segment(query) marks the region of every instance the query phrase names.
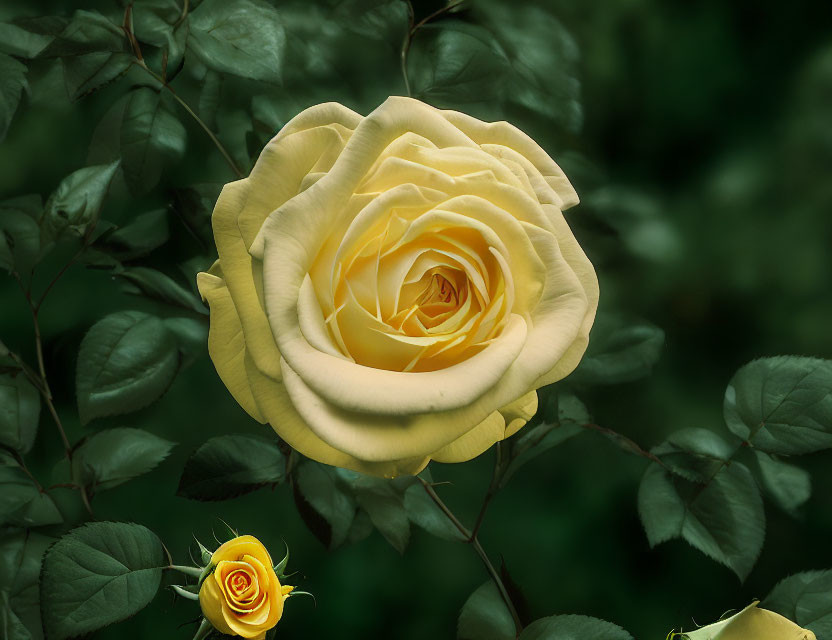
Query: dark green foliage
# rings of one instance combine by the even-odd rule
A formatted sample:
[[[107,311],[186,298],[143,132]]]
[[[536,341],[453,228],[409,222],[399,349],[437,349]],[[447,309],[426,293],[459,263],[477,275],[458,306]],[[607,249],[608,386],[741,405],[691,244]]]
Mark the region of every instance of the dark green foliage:
[[[278,484],[285,480],[285,457],[273,439],[240,435],[230,435],[213,438],[204,444],[192,454],[186,463],[179,484],[178,495],[198,500],[225,500],[254,490],[268,484]]]
[[[174,444],[166,440],[141,429],[125,428],[115,428],[98,432],[85,441],[75,450],[73,458],[73,476],[77,482],[87,485],[94,491],[111,489],[153,469],[169,455]]]
[[[660,356],[665,338],[664,331],[644,321],[633,320],[616,314],[599,314],[593,329],[593,338],[587,353],[579,365],[572,378],[576,382],[593,385],[604,384],[618,384],[635,380],[648,375]]]
[[[782,356],[754,361],[738,371],[726,390],[724,410],[726,423],[733,433],[758,449],[771,453],[789,455],[805,454],[832,447],[832,361],[810,358]]]
[[[790,576],[778,583],[761,604],[762,607],[775,611],[814,632],[819,640],[832,636],[832,570],[810,571]]]
[[[516,631],[514,622],[498,590],[492,581],[488,581],[475,590],[467,600],[460,611],[457,630],[457,640],[512,640],[516,638]]]
[[[156,594],[165,562],[161,543],[157,536],[141,525],[111,522],[98,522],[87,524],[65,535],[49,549],[44,559],[41,574],[41,595],[43,619],[47,636],[58,640],[82,635],[131,616],[148,604]]]
[[[0,445],[9,447],[23,454],[27,453],[33,446],[37,430],[40,413],[40,393],[25,376],[21,370],[16,372],[0,374]]]
[[[730,3],[673,4],[650,0],[604,4],[531,1],[413,2],[413,15],[404,0],[137,0],[131,3],[7,3],[0,12],[0,584],[0,636],[25,640],[48,638],[92,634],[97,638],[193,636],[195,605],[161,599],[127,624],[109,625],[133,614],[154,597],[165,560],[158,537],[142,526],[103,522],[72,528],[91,517],[83,503],[92,499],[96,520],[133,519],[158,532],[175,558],[184,560],[192,532],[207,541],[220,516],[279,552],[286,537],[301,573],[288,582],[317,593],[318,610],[292,599],[276,636],[449,637],[459,605],[460,639],[513,639],[514,623],[493,582],[489,581],[466,538],[416,479],[375,479],[304,460],[245,416],[218,380],[207,354],[208,317],[193,280],[216,259],[209,216],[223,183],[245,176],[265,143],[301,109],[334,99],[365,115],[390,95],[410,93],[436,106],[514,123],[533,137],[567,171],[583,202],[565,217],[600,274],[602,305],[586,356],[568,379],[540,391],[539,415],[499,448],[466,465],[433,465],[424,478],[470,532],[484,496],[491,505],[477,534],[490,558],[508,561],[534,616],[575,611],[588,616],[558,615],[527,624],[520,640],[624,640],[631,635],[597,617],[614,620],[641,638],[663,637],[675,623],[715,619],[726,609],[744,606],[782,575],[827,563],[829,454],[832,437],[830,342],[830,92],[832,76],[828,21],[816,3],[761,4],[758,19]],[[815,631],[820,640],[832,636],[829,571],[809,571],[783,580],[762,604]],[[648,541],[634,516],[638,478],[638,508]],[[739,587],[720,563],[748,581]],[[40,560],[56,538],[41,576]]]
[[[109,315],[92,327],[85,337],[79,352],[76,379],[79,412],[84,423],[97,417],[124,413],[142,408],[160,397],[169,387],[179,366],[179,357],[175,338],[159,318],[141,312],[127,311]]]
[[[521,640],[632,640],[632,636],[620,627],[609,622],[581,615],[558,615],[537,620],[526,628],[520,636]]]
[[[39,578],[42,556],[53,540],[38,533],[20,530],[3,536],[0,542],[0,600],[4,608],[0,612],[0,627],[8,640],[40,640],[44,637],[41,627],[41,616],[39,586]]]
[[[4,450],[0,450],[0,526],[35,527],[60,523],[62,519],[61,515],[50,496],[42,492],[29,475],[21,466],[16,458]]]

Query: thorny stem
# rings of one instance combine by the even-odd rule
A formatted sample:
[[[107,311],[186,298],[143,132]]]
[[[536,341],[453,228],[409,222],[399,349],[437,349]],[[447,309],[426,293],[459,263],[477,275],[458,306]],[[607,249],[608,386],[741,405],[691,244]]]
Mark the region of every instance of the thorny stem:
[[[419,476],[416,476],[431,499],[457,529],[464,538],[466,542],[470,544],[480,558],[491,579],[494,583],[512,618],[516,629],[516,636],[519,637],[523,627],[515,606],[501,578],[478,539],[475,531],[469,531],[459,520],[438,495],[431,484]],[[484,507],[480,514],[484,514]],[[478,525],[482,520],[478,519]]]
[[[43,354],[43,344],[38,315],[47,293],[74,260],[74,256],[52,281],[36,304],[33,300],[30,290],[24,287],[19,275],[15,271],[13,274],[21,289],[27,301],[32,317],[38,369],[38,377],[35,385],[40,392],[50,414],[57,427],[67,458],[71,463],[73,451],[65,430],[55,407],[51,390],[46,373],[45,362]],[[86,489],[83,485],[78,485],[78,489],[85,507],[90,516],[95,517],[93,512]],[[24,372],[29,376],[33,373],[28,367],[24,367]],[[16,361],[20,362],[16,355],[12,357]]]

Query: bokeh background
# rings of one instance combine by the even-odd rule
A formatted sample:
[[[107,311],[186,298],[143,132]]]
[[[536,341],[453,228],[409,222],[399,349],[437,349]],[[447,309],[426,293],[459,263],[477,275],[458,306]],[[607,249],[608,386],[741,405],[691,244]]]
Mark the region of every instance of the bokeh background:
[[[567,216],[599,273],[603,308],[628,311],[665,329],[666,345],[652,376],[630,383],[587,390],[581,395],[599,424],[617,430],[649,448],[680,427],[720,428],[722,396],[733,371],[755,357],[782,354],[832,356],[832,10],[827,2],[617,0],[580,2],[533,2],[563,28],[555,33],[563,56],[551,62],[552,112],[509,109],[510,119],[537,139],[570,174],[584,202]],[[557,613],[582,613],[613,621],[641,640],[664,638],[671,628],[710,621],[767,593],[778,580],[797,571],[832,567],[832,467],[828,453],[802,457],[800,464],[812,472],[814,494],[795,519],[766,504],[768,524],[763,555],[745,583],[680,540],[650,550],[636,512],[636,492],[646,461],[626,455],[602,438],[587,432],[529,463],[494,501],[480,537],[493,558],[503,557],[535,617]],[[158,470],[95,499],[99,518],[140,522],[157,532],[178,561],[185,562],[193,533],[207,544],[220,518],[261,538],[278,553],[285,539],[300,582],[318,601],[292,600],[280,625],[280,638],[453,638],[460,605],[487,578],[476,556],[467,548],[414,530],[410,548],[401,556],[376,533],[361,542],[328,552],[305,527],[287,485],[224,502],[201,503],[174,496],[185,457],[212,434],[263,432],[236,404],[216,375],[206,352],[179,375],[164,399],[147,410],[94,425],[140,426],[179,444]],[[49,194],[61,178],[98,153],[89,141],[122,89],[112,86],[71,104],[52,68],[43,65],[30,72],[30,90],[0,149],[0,199],[27,193]],[[108,272],[74,267],[60,283],[42,313],[47,362],[60,413],[76,439],[83,433],[74,404],[74,362],[83,333],[107,312],[149,305],[124,293]],[[336,99],[365,114],[388,95],[404,93],[397,47],[368,38],[366,47],[345,45],[327,71],[295,78],[271,92],[277,117],[287,118],[307,104]],[[116,193],[104,211],[115,221],[170,201],[170,185],[228,181],[232,178],[210,141],[189,121],[187,159],[166,173],[160,185],[140,202]],[[100,632],[97,638],[190,638],[196,608],[161,591],[152,605],[131,621]],[[434,478],[450,481],[442,496],[469,521],[475,516],[490,475],[493,451],[465,465],[432,465]],[[31,320],[13,280],[0,276],[0,336],[11,347],[31,357]],[[351,18],[320,2],[292,15],[310,56],[321,56],[311,35],[347,26]],[[171,218],[171,239],[149,262],[170,269],[201,254],[195,240]],[[4,0],[0,19],[70,13],[79,3]],[[494,109],[475,82],[464,96],[426,95],[430,102],[486,115]],[[45,416],[31,466],[46,476],[62,452]],[[479,25],[475,8],[445,18]],[[415,2],[417,17],[431,14],[441,3]],[[116,3],[90,0],[83,7],[110,11]],[[514,46],[524,48],[524,30],[517,29]],[[232,82],[221,99],[235,103]],[[233,139],[232,120],[219,130]],[[504,2],[503,11],[521,10],[517,3]]]

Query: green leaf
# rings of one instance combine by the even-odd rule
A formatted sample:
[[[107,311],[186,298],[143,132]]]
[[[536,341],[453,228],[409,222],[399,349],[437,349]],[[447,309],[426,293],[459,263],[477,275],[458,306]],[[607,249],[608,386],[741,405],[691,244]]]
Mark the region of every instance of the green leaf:
[[[0,266],[9,271],[14,270],[21,274],[27,274],[37,263],[41,249],[41,233],[37,220],[42,210],[42,203],[39,196],[35,196],[36,200],[36,211],[28,211],[28,197],[9,200],[0,203]]]
[[[350,496],[344,492],[338,481],[337,474],[334,468],[313,462],[306,461],[298,467],[296,477],[296,487],[301,495],[312,509],[325,521],[329,528],[328,540],[317,531],[313,530],[330,549],[336,548],[346,540],[356,512],[355,504]]]
[[[408,22],[409,18],[407,4],[401,0],[343,0],[338,3],[333,16],[337,23],[365,38],[383,40],[389,42],[398,49],[406,36],[409,26]]]
[[[29,30],[25,28],[25,24],[19,24],[4,22],[0,22],[0,51],[15,56],[28,59],[36,57],[53,39],[51,36],[38,33]]]
[[[510,613],[493,581],[489,580],[479,587],[467,600],[461,609],[458,621],[457,634],[457,640],[515,640],[516,636],[515,624]]]
[[[126,36],[120,26],[114,23],[98,12],[80,10],[75,12],[72,19],[55,39],[37,55],[42,58],[60,57],[64,70],[64,78],[68,94],[72,100],[76,100],[114,80],[126,72],[132,61]]]
[[[53,501],[47,494],[40,492],[29,476],[20,466],[13,456],[4,450],[0,450],[0,526],[7,525],[26,527],[34,527],[60,523],[62,518]]]
[[[776,457],[761,451],[754,451],[760,473],[761,484],[766,496],[786,512],[792,514],[811,497],[811,478],[809,473],[801,468],[783,461]]]
[[[116,80],[127,72],[133,60],[131,54],[114,52],[96,52],[74,57],[66,57],[61,60],[64,70],[65,85],[70,99],[74,101],[82,98]]]
[[[577,75],[579,52],[576,42],[562,23],[553,16],[553,12],[540,7],[522,4],[516,5],[498,2],[475,3],[475,11],[482,14],[487,27],[492,32],[509,62],[511,71],[507,76],[503,89],[506,100],[545,117],[571,132],[578,132],[582,123],[582,112],[580,102],[580,85]]]
[[[109,234],[103,242],[104,246],[118,258],[124,260],[131,260],[146,255],[169,240],[169,228],[166,209],[156,209],[137,216],[126,225]]]
[[[832,447],[832,361],[805,357],[779,356],[756,360],[744,366],[735,374],[726,390],[724,405],[724,415],[727,426],[734,434],[753,445],[757,449],[771,453],[786,455],[797,455],[814,452]]]
[[[175,336],[182,358],[182,366],[187,367],[197,358],[207,352],[207,343],[209,326],[206,318],[177,317],[179,318],[167,318],[163,321],[171,333]]]
[[[223,83],[223,76],[216,71],[208,70],[203,81],[199,97],[199,115],[209,128],[216,131],[217,125],[217,115],[220,105],[221,92]]]
[[[389,480],[360,475],[351,484],[359,506],[367,513],[373,525],[390,544],[400,553],[404,553],[410,538],[410,522],[404,506],[404,499],[403,492]]]
[[[157,399],[168,389],[176,374],[179,364],[179,356],[175,337],[159,318],[137,311],[123,311],[109,315],[94,325],[83,339],[79,352],[76,379],[79,413],[84,424],[97,417],[127,413],[143,408]]]
[[[51,640],[61,640],[86,634],[134,615],[148,604],[156,594],[166,562],[161,542],[155,534],[141,525],[110,522],[89,523],[66,534],[49,549],[44,560],[41,578],[41,597],[45,631]]]
[[[599,619],[580,615],[557,615],[537,620],[526,627],[520,635],[520,640],[633,640],[631,635],[619,626]]]
[[[275,83],[280,83],[286,39],[283,23],[277,10],[262,0],[204,0],[190,16],[190,31],[187,45],[205,65],[214,70],[233,74],[260,81]]]
[[[147,192],[158,184],[164,168],[181,159],[184,154],[186,146],[186,130],[180,121],[165,105],[160,93],[147,87],[142,87],[133,91],[129,96],[123,117],[120,137],[121,153],[125,179],[132,192],[138,195]]]
[[[447,22],[440,25],[426,24],[414,39],[408,61],[408,73],[415,96],[437,107],[461,107],[483,109],[482,105],[497,105],[501,100],[502,88],[510,67],[509,62],[489,31],[479,26],[456,22]],[[501,112],[493,110],[475,114],[484,117],[498,117]]]
[[[0,445],[5,445],[21,453],[27,453],[33,446],[38,426],[40,411],[40,393],[31,383],[21,371],[15,374],[0,374]]]
[[[95,11],[77,10],[73,15],[71,20],[61,31],[50,45],[39,53],[40,58],[78,56],[98,52],[128,52],[128,44],[124,33],[120,26],[112,22],[103,15]]]
[[[43,554],[54,540],[30,531],[20,530],[6,533],[0,540],[0,629],[3,633],[2,637],[11,640],[39,640],[43,639],[39,597],[39,579]]]
[[[430,497],[422,485],[418,483],[411,486],[406,490],[404,500],[405,508],[411,521],[432,535],[449,541],[466,541],[465,537],[460,531]]]
[[[669,471],[655,463],[648,467],[642,479],[638,495],[638,510],[650,544],[654,546],[674,538],[682,538],[711,558],[729,567],[744,581],[750,572],[762,548],[765,534],[765,518],[762,501],[757,485],[747,467],[736,461],[730,461],[724,454],[727,447],[714,433],[707,441],[703,430],[696,430],[697,438],[688,451],[683,450],[677,441],[674,446],[675,456]],[[670,457],[669,447],[664,445],[653,450],[663,461]]]
[[[517,437],[510,441],[512,459],[502,476],[501,486],[505,485],[512,476],[523,466],[540,455],[584,431],[581,425],[590,421],[590,415],[585,405],[574,394],[563,392],[541,393],[541,406],[539,410],[540,422],[524,428]]]
[[[774,611],[793,621],[800,626],[814,632],[819,640],[823,640],[832,637],[832,570],[802,572],[786,578],[779,582],[762,603],[761,607]]]
[[[242,109],[225,109],[218,112],[216,117],[218,128],[218,138],[238,165],[245,168],[250,167],[252,163],[247,141],[253,130],[252,116],[246,111]]]
[[[23,88],[26,83],[25,79],[27,70],[26,66],[4,53],[0,53],[0,143],[4,140],[8,131],[10,124],[19,104]]]
[[[96,490],[107,490],[126,482],[153,469],[165,459],[175,444],[141,429],[129,428],[115,428],[98,432],[85,441],[75,451],[73,458],[73,478]]]
[[[164,273],[147,267],[135,267],[116,272],[116,276],[130,284],[125,289],[128,293],[139,294],[166,304],[183,308],[207,316],[207,310],[205,306],[196,294],[180,285]]]
[[[179,23],[182,10],[181,3],[176,0],[144,0],[133,9],[133,27],[135,35],[140,42],[150,44],[165,51],[167,56],[166,65],[166,71],[174,70],[181,64],[184,51],[184,40],[187,33],[187,18]],[[158,66],[162,66],[161,59]]]
[[[586,354],[569,380],[582,384],[591,385],[619,384],[636,380],[648,375],[660,356],[665,338],[664,332],[659,328],[643,321],[633,320],[617,314],[599,314],[592,332]]]
[[[672,434],[665,442],[651,449],[673,473],[693,482],[705,483],[723,468],[726,462],[733,456],[735,449],[720,436],[709,430],[698,428],[682,429]]]
[[[211,227],[211,213],[223,185],[207,183],[194,185],[186,188],[172,190],[173,200],[171,209],[191,234],[206,248],[213,245],[213,233]]]
[[[212,438],[199,447],[187,460],[180,480],[177,495],[196,500],[226,500],[255,490],[265,485],[280,483],[285,480],[285,458],[278,446],[276,439],[242,435],[228,435]]]
[[[63,179],[46,203],[45,220],[47,227],[54,236],[58,236],[67,231],[82,235],[97,223],[104,201],[119,163],[113,163],[88,167],[75,171]]]

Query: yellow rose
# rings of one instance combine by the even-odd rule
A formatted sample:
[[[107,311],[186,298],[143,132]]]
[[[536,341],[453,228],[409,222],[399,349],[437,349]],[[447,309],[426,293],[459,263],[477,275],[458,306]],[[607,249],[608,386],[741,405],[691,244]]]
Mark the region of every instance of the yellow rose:
[[[209,351],[221,378],[242,407],[257,420],[269,423],[293,448],[318,461],[380,476],[416,473],[432,459],[443,462],[467,461],[518,430],[537,410],[537,388],[563,378],[575,368],[584,352],[597,307],[598,289],[595,273],[561,213],[579,200],[561,169],[533,140],[507,122],[486,123],[458,112],[438,110],[412,98],[392,97],[365,118],[334,102],[311,107],[292,119],[265,148],[248,178],[226,185],[212,213],[219,259],[197,282],[211,312]]]
[[[221,545],[213,554],[211,560],[213,571],[203,581],[199,590],[199,601],[204,616],[217,630],[225,634],[258,640],[264,638],[267,631],[275,626],[282,616],[284,602],[294,587],[281,585],[273,567],[271,557],[262,544],[254,536],[245,535],[233,539]]]
[[[739,613],[730,617],[692,632],[681,634],[675,636],[689,640],[816,640],[816,636],[812,631],[802,628],[786,618],[774,612],[756,607],[758,603],[754,602]]]

